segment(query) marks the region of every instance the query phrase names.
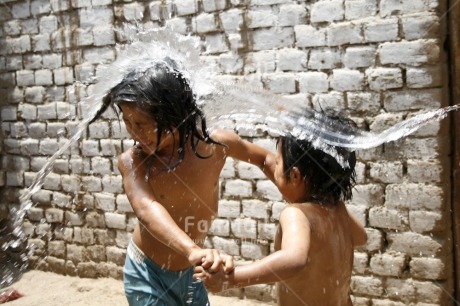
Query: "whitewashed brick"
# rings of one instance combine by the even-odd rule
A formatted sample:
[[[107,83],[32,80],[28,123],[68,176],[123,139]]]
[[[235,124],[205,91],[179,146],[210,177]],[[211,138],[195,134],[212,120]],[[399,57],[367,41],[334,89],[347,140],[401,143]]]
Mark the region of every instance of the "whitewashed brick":
[[[357,70],[339,69],[335,69],[332,76],[330,81],[330,85],[333,90],[342,91],[355,91],[363,89],[364,74]]]
[[[256,10],[250,9],[247,13],[247,24],[248,28],[252,29],[257,28],[270,27],[275,26],[275,25],[277,21],[278,20],[276,14],[275,16],[271,10],[272,9],[260,9]]]
[[[35,83],[34,72],[31,70],[21,70],[16,72],[16,77],[17,85],[20,86],[27,86],[34,85]]]
[[[123,16],[127,21],[131,21],[142,20],[145,10],[143,4],[139,3],[127,3],[129,4],[124,4],[122,7],[122,12]]]
[[[284,93],[282,94],[292,93],[296,92],[296,80],[295,75],[289,73],[285,73],[283,74],[265,74],[264,76],[264,80],[267,85],[267,88],[271,91],[275,93]]]
[[[411,182],[418,183],[439,183],[447,179],[447,171],[445,170],[447,166],[444,161],[440,162],[435,160],[415,160],[409,159],[407,162],[407,176]]]
[[[30,10],[32,15],[35,16],[51,12],[50,2],[49,1],[41,0],[37,0],[30,3]]]
[[[366,70],[366,77],[369,84],[370,89],[377,91],[397,88],[401,88],[403,85],[403,79],[402,72],[400,68],[385,68],[379,67],[381,68],[370,68]]]
[[[371,121],[369,126],[371,131],[377,133],[381,132],[394,125],[402,121],[404,119],[403,118],[402,114],[387,113],[383,113],[374,117]]]
[[[439,5],[439,1],[435,0],[426,0],[428,1],[420,0],[415,0],[407,2],[408,1],[390,0],[382,0],[380,3],[380,15],[383,16],[392,15],[396,12],[398,12],[402,15],[410,13],[413,13],[425,11],[430,11],[437,8]]]
[[[50,208],[45,210],[45,217],[47,222],[50,223],[63,223],[64,219],[64,211],[60,209],[54,208]]]
[[[220,217],[235,218],[240,216],[241,205],[239,201],[220,199],[218,205],[218,216]]]
[[[423,12],[410,15],[405,15],[401,16],[402,31],[403,35],[406,40],[411,40],[427,38],[436,38],[439,33],[440,29],[440,24],[439,17],[432,13]]]
[[[404,269],[406,268],[407,262],[406,256],[402,254],[393,254],[386,253],[382,254],[377,254],[373,255],[371,259],[369,264],[371,271],[375,274],[385,276],[391,276],[400,277]]]
[[[236,239],[227,239],[216,236],[212,237],[212,243],[214,247],[215,248],[220,251],[222,251],[226,254],[235,256],[239,256],[240,254],[240,248],[238,244]]]
[[[278,225],[274,223],[265,223],[259,222],[258,225],[258,239],[267,240],[271,240],[273,241],[278,228]]]
[[[399,36],[399,26],[397,18],[392,18],[384,19],[377,18],[368,20],[363,24],[364,36],[366,41],[371,42],[376,42],[393,41],[398,40]]]
[[[261,197],[265,199],[274,201],[278,201],[282,200],[282,195],[274,184],[274,183],[268,180],[261,180],[263,181],[258,181],[256,185],[257,194],[261,196]]]
[[[398,230],[405,230],[409,222],[408,219],[408,213],[392,209],[389,209],[385,207],[372,207],[369,211],[369,222],[370,226],[378,228]]]
[[[103,193],[95,193],[96,208],[100,209],[106,212],[111,212],[115,211],[115,197],[113,194]]]
[[[225,219],[214,219],[211,226],[209,230],[209,234],[211,235],[227,237],[230,235],[230,221]]]
[[[390,208],[403,209],[437,211],[443,208],[443,204],[444,192],[442,187],[432,185],[420,184],[403,184],[399,185],[395,184],[391,184],[386,187],[385,196],[385,205]]]
[[[234,236],[239,238],[248,239],[256,239],[257,237],[257,221],[249,218],[238,218],[231,221],[231,230]]]
[[[237,166],[239,177],[242,179],[263,179],[266,177],[265,175],[260,168],[252,164],[243,162],[239,162]]]
[[[161,20],[161,7],[162,3],[160,2],[151,2],[148,4],[148,8],[150,20],[154,21],[158,21]]]
[[[31,69],[42,69],[43,65],[42,63],[43,59],[43,56],[40,54],[32,54],[24,56],[23,55],[24,61],[23,59],[24,65],[24,69],[28,70]]]
[[[381,64],[385,65],[388,64],[405,64],[413,66],[419,66],[423,64],[434,64],[439,62],[440,58],[440,48],[436,40],[416,40],[418,41],[404,42],[390,42],[381,44],[378,50]]]
[[[383,247],[384,239],[382,232],[380,230],[372,228],[365,228],[365,229],[367,236],[367,240],[366,245],[362,248],[368,252],[381,251]]]
[[[186,22],[186,19],[182,18],[170,18],[165,21],[165,26],[170,28],[173,29],[174,32],[184,35],[186,35],[188,30],[188,26]]]
[[[122,230],[126,228],[126,215],[124,214],[119,214],[115,213],[105,212],[104,214],[106,225],[109,228],[120,229]]]
[[[352,214],[363,226],[366,226],[367,224],[367,214],[368,206],[358,205],[347,204],[347,209],[351,215]]]
[[[356,294],[360,294],[372,296],[381,296],[383,293],[383,283],[381,279],[377,277],[369,276],[352,276],[351,283],[351,290]]]
[[[423,301],[426,303],[439,303],[443,290],[438,285],[428,282],[418,281],[411,279],[406,279],[390,278],[386,280],[387,286],[387,296],[392,299],[400,300],[405,303],[409,304],[414,301],[419,300]]]
[[[100,26],[93,28],[92,33],[94,40],[94,45],[97,46],[102,46],[111,45],[115,44],[115,38],[114,31],[113,27],[105,25],[106,26]]]
[[[203,13],[193,18],[192,24],[194,28],[194,32],[195,31],[199,33],[205,33],[212,32],[217,30],[217,26],[216,18],[214,14],[209,14]]]
[[[441,213],[425,211],[409,211],[409,219],[410,227],[411,231],[419,233],[425,233],[440,232],[445,230],[448,225],[445,219]]]
[[[345,0],[345,20],[353,20],[357,19],[364,18],[375,15],[377,11],[377,5],[376,0]]]
[[[375,47],[369,46],[365,46],[353,47],[347,47],[343,60],[344,64],[347,68],[356,68],[373,66],[375,62],[376,51]]]
[[[365,273],[369,263],[369,255],[366,253],[354,251],[353,267],[353,271],[356,273],[363,274]]]
[[[350,22],[343,22],[345,23],[334,24],[330,25],[327,29],[327,42],[329,46],[339,46],[351,44],[359,44],[364,42],[364,39],[362,35],[361,24],[354,23]]]
[[[218,61],[220,66],[223,73],[230,74],[236,74],[240,73],[243,69],[244,63],[243,59],[233,53],[226,53],[219,55]]]
[[[296,40],[296,47],[317,47],[326,45],[326,29],[321,29],[323,28],[318,29],[310,25],[295,25],[294,28]]]
[[[289,47],[293,46],[294,40],[294,34],[293,29],[289,27],[281,28],[258,29],[254,30],[253,35],[253,50],[257,51],[262,50]]]
[[[299,88],[300,92],[316,93],[321,92],[327,92],[329,88],[329,83],[327,74],[322,72],[308,72],[304,73],[298,74],[299,82]]]
[[[251,54],[250,59],[251,62],[246,64],[246,65],[251,64],[254,66],[251,70],[253,71],[257,71],[261,73],[267,73],[274,72],[276,67],[276,53],[272,51],[259,51],[261,52],[256,52]]]
[[[424,108],[430,109],[431,108],[437,108],[442,106],[443,96],[443,91],[440,89],[434,88],[432,89],[410,90],[405,90],[394,92],[388,91],[384,93],[384,105],[386,110],[391,112],[391,111],[414,110]]]
[[[310,52],[310,58],[308,64],[308,68],[314,70],[333,69],[339,66],[341,62],[341,57],[339,52],[331,49],[315,49]]]
[[[378,182],[385,183],[402,183],[403,175],[403,164],[400,162],[378,162],[374,163],[370,163],[370,177],[374,179]]]
[[[345,108],[345,101],[343,93],[335,91],[333,91],[326,93],[322,94],[322,93],[314,95],[312,101],[313,106],[316,111],[327,110],[331,109],[337,111],[344,110]]]
[[[224,36],[220,34],[212,34],[206,36],[206,53],[209,54],[220,53],[229,51],[229,49],[227,45],[226,40]]]
[[[270,210],[270,205],[266,202],[261,201],[256,199],[253,199],[249,200],[243,200],[242,203],[242,207],[243,209],[242,214],[247,217],[258,219],[268,219]]]
[[[337,0],[333,0],[329,1],[323,1],[317,2],[312,5],[311,12],[311,22],[313,23],[324,22],[328,22],[339,21],[344,19],[344,10],[343,1]]]
[[[219,14],[220,18],[223,28],[226,32],[234,32],[239,31],[244,22],[243,19],[243,10],[239,9],[234,8],[236,9],[231,9],[227,11],[225,11]]]
[[[295,49],[283,49],[278,52],[278,70],[283,71],[301,71],[305,69],[307,61],[307,52]]]
[[[175,5],[178,17],[179,16],[184,16],[193,14],[197,13],[197,9],[198,9],[197,5],[198,5],[196,0],[182,0],[184,1],[179,1],[175,2]]]
[[[437,256],[445,247],[445,242],[441,240],[438,240],[432,237],[416,233],[408,232],[402,233],[387,233],[387,239],[389,243],[389,249],[394,251],[399,252],[405,253],[411,256]]]
[[[225,182],[225,188],[224,195],[227,196],[248,197],[252,195],[252,186],[251,182],[246,181],[238,179],[234,180],[229,180]]]
[[[421,68],[408,67],[406,73],[406,83],[409,88],[418,88],[437,87],[441,86],[443,81],[443,68],[439,65],[431,67],[419,67]]]
[[[247,241],[242,241],[241,248],[241,256],[245,258],[252,259],[261,259],[265,257],[269,254],[269,250],[268,245],[263,245]]]
[[[437,258],[433,258],[421,257],[419,258],[412,258],[410,262],[410,271],[412,276],[418,278],[424,279],[441,280],[446,278],[447,274],[447,269],[449,265],[443,259]]]
[[[294,4],[287,4],[285,5],[281,5],[280,7],[279,18],[279,25],[284,27],[285,26],[294,26],[300,24],[305,24],[307,20],[307,13],[306,9],[304,5]]]
[[[226,1],[224,0],[202,0],[202,3],[204,11],[209,12],[220,10],[222,10],[226,8]]]
[[[366,92],[347,92],[347,97],[348,105],[349,109],[355,112],[367,114],[374,115],[378,113],[380,109],[380,96],[378,93]]]

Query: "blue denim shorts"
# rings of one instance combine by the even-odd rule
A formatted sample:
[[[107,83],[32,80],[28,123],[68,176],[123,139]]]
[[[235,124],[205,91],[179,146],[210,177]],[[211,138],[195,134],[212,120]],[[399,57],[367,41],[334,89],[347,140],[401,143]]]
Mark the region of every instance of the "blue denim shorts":
[[[208,294],[204,286],[201,282],[193,280],[194,266],[182,271],[171,271],[163,269],[148,258],[143,253],[132,241],[130,241],[123,271],[124,273],[124,287],[126,296],[130,306],[145,306],[149,305],[162,306],[184,306],[188,305],[199,306],[209,306]]]

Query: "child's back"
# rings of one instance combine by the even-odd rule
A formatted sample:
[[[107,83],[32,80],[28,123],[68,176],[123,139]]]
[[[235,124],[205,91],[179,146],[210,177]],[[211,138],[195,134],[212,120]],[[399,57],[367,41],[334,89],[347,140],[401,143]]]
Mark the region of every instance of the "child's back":
[[[337,155],[345,162],[341,166],[336,158],[314,147],[311,142],[288,136],[284,137],[279,141],[277,154],[265,151],[252,144],[242,141],[228,133],[220,132],[218,139],[229,146],[229,150],[244,158],[237,158],[257,164],[276,185],[289,205],[281,212],[278,230],[275,237],[275,252],[266,257],[251,264],[236,267],[232,273],[224,274],[221,270],[217,273],[210,273],[200,266],[195,269],[195,278],[201,278],[209,290],[216,291],[256,284],[277,282],[278,286],[278,300],[280,305],[332,305],[336,306],[351,305],[349,293],[353,262],[353,247],[364,244],[367,238],[364,227],[347,211],[344,201],[351,199],[355,178],[355,153],[337,147]]]
[[[296,210],[291,213],[303,214],[308,222],[310,229],[310,244],[308,256],[308,263],[294,277],[278,282],[278,297],[280,305],[351,305],[349,294],[350,280],[352,271],[354,238],[351,229],[353,222],[350,218],[344,204],[341,202],[335,206],[329,206],[307,203],[289,205],[291,210]],[[282,241],[282,226],[275,237],[275,250],[280,250]]]

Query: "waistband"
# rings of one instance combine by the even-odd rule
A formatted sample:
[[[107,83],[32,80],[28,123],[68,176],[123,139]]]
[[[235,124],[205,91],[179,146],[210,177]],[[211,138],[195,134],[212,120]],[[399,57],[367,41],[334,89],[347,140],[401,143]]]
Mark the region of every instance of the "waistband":
[[[133,241],[132,239],[131,239],[128,245],[127,250],[127,255],[138,264],[140,264],[144,262],[147,257],[145,255],[137,246]]]

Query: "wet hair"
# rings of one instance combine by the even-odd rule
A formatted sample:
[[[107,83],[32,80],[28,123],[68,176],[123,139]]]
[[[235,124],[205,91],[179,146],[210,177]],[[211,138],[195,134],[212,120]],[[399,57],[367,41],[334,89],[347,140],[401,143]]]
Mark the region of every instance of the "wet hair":
[[[137,106],[151,116],[157,124],[157,143],[160,143],[162,134],[166,131],[173,133],[176,128],[180,136],[177,146],[179,157],[175,163],[166,167],[172,170],[184,160],[186,142],[189,140],[194,154],[200,158],[207,158],[197,153],[197,146],[200,140],[209,143],[220,144],[212,139],[208,133],[204,114],[197,105],[195,96],[187,80],[181,72],[176,62],[169,58],[165,58],[161,61],[157,61],[150,68],[139,70],[134,70],[128,73],[119,84],[112,88],[103,98],[103,104],[90,123],[98,119],[110,106],[118,116],[121,111],[120,104],[129,103]]]
[[[284,173],[288,182],[290,179],[290,170],[294,167],[298,168],[304,182],[308,182],[309,190],[309,198],[313,201],[321,203],[327,203],[332,202],[335,206],[341,201],[351,200],[352,196],[352,190],[356,183],[356,171],[355,173],[356,157],[355,152],[339,147],[334,147],[339,157],[348,163],[348,167],[344,167],[337,162],[336,158],[320,149],[315,148],[311,142],[307,140],[302,140],[289,135],[281,138],[278,143],[281,147],[281,152],[283,160]],[[334,119],[344,121],[343,119],[334,118]]]

